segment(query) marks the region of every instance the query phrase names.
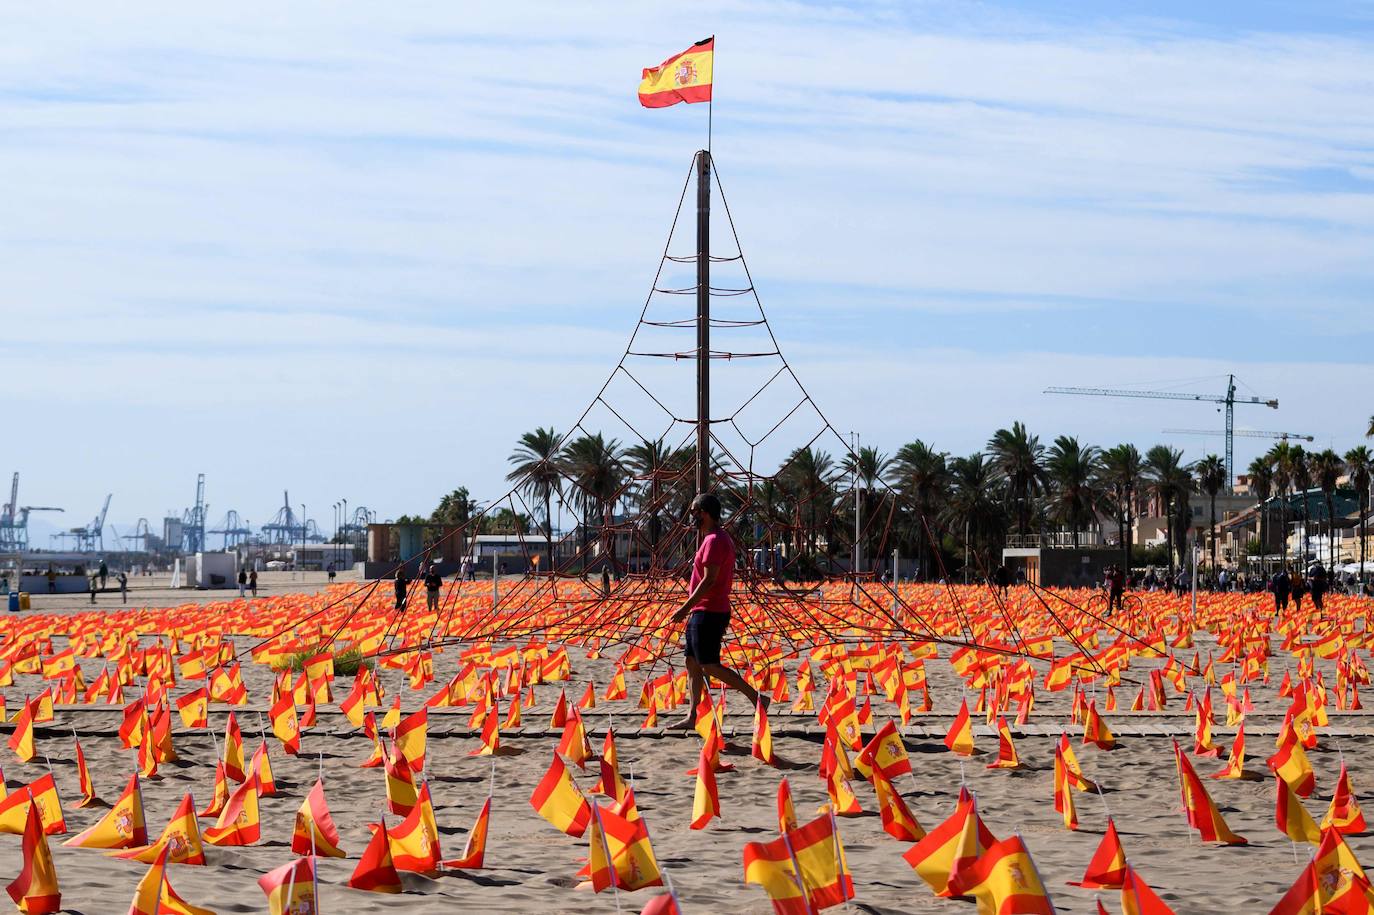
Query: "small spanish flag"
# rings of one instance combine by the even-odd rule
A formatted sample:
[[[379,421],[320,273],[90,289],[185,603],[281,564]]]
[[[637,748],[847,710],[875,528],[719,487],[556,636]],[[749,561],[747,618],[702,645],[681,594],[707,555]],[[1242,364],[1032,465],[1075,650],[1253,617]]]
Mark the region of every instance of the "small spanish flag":
[[[712,96],[714,36],[696,43],[688,49],[667,59],[657,67],[644,69],[638,92],[641,105],[650,108],[666,107],[682,102],[693,103],[710,101]]]

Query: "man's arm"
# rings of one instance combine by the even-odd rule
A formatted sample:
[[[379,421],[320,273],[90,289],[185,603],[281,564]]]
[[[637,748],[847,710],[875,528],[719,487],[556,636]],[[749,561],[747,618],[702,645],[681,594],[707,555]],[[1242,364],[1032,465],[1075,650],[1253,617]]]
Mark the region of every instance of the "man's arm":
[[[692,590],[680,608],[672,617],[675,622],[680,621],[688,615],[692,607],[700,601],[710,589],[719,576],[719,565],[710,564],[705,566],[703,577]]]

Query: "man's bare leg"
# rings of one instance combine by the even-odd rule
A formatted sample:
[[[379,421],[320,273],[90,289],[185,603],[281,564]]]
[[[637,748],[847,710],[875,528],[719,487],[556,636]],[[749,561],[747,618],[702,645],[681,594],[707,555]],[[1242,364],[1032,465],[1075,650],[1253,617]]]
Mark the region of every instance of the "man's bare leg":
[[[688,711],[683,718],[668,726],[671,730],[692,730],[695,726],[696,710],[700,703],[706,688],[705,674],[702,666],[693,658],[689,657],[685,659],[690,685],[689,691],[690,699]]]
[[[717,663],[703,666],[705,673],[714,679],[742,693],[749,699],[751,706],[757,706],[760,700],[760,694],[752,687],[734,670]],[[769,704],[765,698],[765,705]]]

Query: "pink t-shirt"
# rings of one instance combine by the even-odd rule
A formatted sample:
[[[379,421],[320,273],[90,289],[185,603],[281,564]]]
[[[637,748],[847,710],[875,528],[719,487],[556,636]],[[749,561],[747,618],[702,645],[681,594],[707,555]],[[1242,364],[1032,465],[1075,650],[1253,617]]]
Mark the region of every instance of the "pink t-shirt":
[[[729,595],[732,587],[734,570],[735,546],[729,534],[717,528],[704,538],[694,557],[689,587],[689,594],[704,577],[706,566],[718,566],[718,573],[712,587],[692,609],[715,613],[730,613]]]

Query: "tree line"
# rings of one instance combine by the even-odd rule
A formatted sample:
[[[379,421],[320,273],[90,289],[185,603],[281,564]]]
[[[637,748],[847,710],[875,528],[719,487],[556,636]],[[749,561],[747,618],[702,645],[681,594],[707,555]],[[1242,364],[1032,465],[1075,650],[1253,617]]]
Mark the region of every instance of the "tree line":
[[[984,577],[1000,564],[1002,547],[1033,534],[1057,534],[1078,546],[1085,533],[1104,523],[1114,524],[1128,563],[1139,548],[1131,542],[1134,521],[1150,511],[1166,520],[1164,558],[1172,572],[1185,554],[1194,498],[1205,500],[1212,529],[1216,529],[1218,496],[1229,488],[1224,461],[1214,454],[1186,463],[1180,450],[1160,444],[1141,452],[1131,443],[1102,448],[1062,434],[1046,445],[1020,421],[993,432],[983,449],[968,455],[951,455],[918,438],[887,454],[869,446],[839,458],[813,445],[793,450],[771,476],[711,475],[743,546],[774,551],[800,575],[823,573],[853,563],[857,509],[859,554],[865,571],[878,570],[894,550],[913,560],[923,581],[952,575],[968,556],[970,578]],[[694,492],[695,446],[670,447],[662,440],[626,445],[597,433],[569,437],[543,426],[520,436],[510,457],[508,477],[520,502],[489,509],[484,528],[542,536],[552,568],[556,506],[569,512],[584,545],[615,530],[618,516],[636,516],[634,549],[655,555],[680,524]],[[1331,520],[1338,480],[1348,474],[1360,504],[1361,559],[1374,458],[1363,444],[1340,455],[1330,449],[1310,452],[1290,441],[1280,441],[1246,468],[1259,514],[1259,544],[1265,544],[1266,525],[1277,524],[1285,562],[1290,497],[1319,489]],[[475,509],[463,489],[447,496],[431,520],[462,524]],[[1311,530],[1307,497],[1299,508],[1306,532]],[[1217,568],[1215,536],[1209,545],[1212,568]]]

